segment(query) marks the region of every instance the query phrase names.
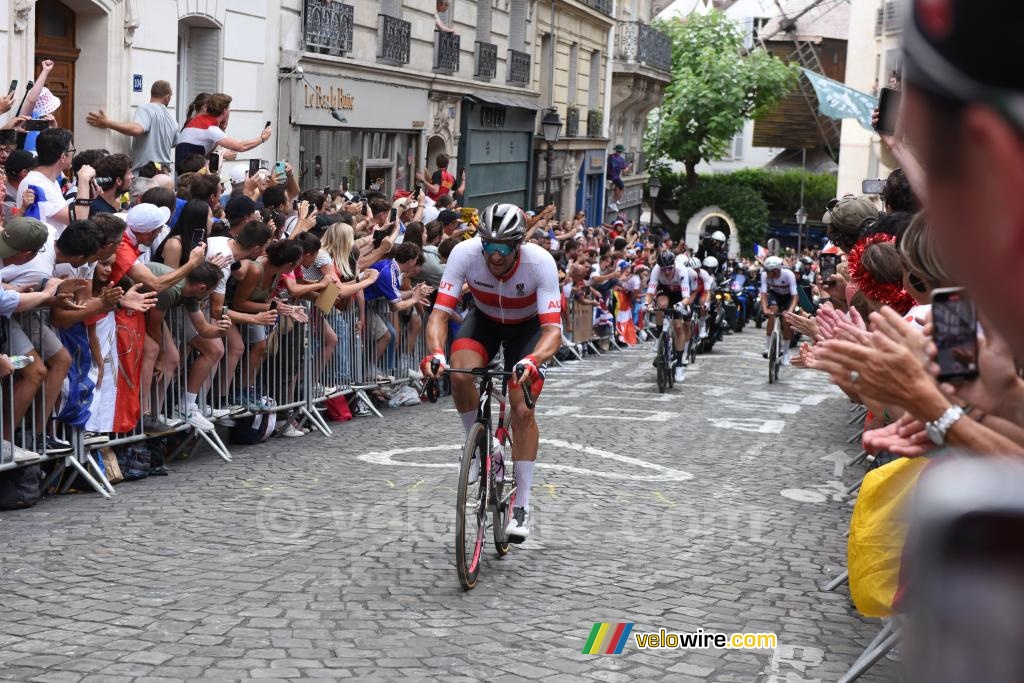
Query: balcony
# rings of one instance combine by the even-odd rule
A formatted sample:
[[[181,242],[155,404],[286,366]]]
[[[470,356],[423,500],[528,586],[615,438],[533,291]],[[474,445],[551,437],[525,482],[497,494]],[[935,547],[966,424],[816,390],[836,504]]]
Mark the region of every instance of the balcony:
[[[617,57],[628,64],[640,64],[667,73],[671,73],[672,63],[672,50],[671,39],[665,34],[641,22],[620,22],[617,27],[616,43],[618,47]]]
[[[631,151],[623,154],[624,158],[632,167],[628,174],[629,175],[638,175],[644,173],[644,157],[643,152],[639,151],[635,152]]]
[[[460,37],[457,33],[435,30],[434,41],[434,55],[433,72],[451,75],[458,72],[460,60]]]
[[[411,23],[388,15],[380,14],[378,18],[378,47],[377,62],[395,66],[400,66],[409,63],[411,30]]]
[[[587,115],[587,137],[602,137],[602,130],[603,116],[601,111],[591,109]]]
[[[531,73],[531,59],[529,54],[527,53],[509,49],[507,56],[507,83],[512,85],[525,86],[529,85]]]
[[[605,14],[611,17],[613,12],[612,7],[612,0],[579,0],[583,4],[589,7]]]
[[[580,111],[578,107],[567,107],[566,120],[565,137],[579,137],[580,119]]]
[[[341,56],[351,51],[353,42],[353,23],[354,11],[353,6],[344,4],[336,0],[305,0],[303,8],[303,37],[304,49],[308,52]]]
[[[497,68],[497,46],[491,43],[479,42],[476,43],[475,68],[474,77],[480,80],[489,81],[495,77]]]

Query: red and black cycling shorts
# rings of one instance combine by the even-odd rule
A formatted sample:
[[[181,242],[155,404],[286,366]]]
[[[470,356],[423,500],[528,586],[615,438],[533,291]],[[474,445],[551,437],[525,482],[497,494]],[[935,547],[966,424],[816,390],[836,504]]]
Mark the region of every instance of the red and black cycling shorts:
[[[505,324],[494,321],[474,308],[470,308],[467,313],[452,344],[452,355],[461,350],[475,351],[487,365],[497,354],[500,347],[504,349],[504,370],[510,372],[518,362],[533,351],[540,339],[542,333],[539,318],[535,316],[521,323]],[[543,379],[531,384],[531,393],[535,398],[539,395],[543,385]]]

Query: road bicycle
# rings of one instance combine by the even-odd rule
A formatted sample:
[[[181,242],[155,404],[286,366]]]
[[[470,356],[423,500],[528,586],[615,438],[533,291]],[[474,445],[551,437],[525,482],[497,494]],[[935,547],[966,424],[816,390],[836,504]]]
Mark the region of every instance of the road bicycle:
[[[768,375],[769,383],[773,383],[778,381],[780,368],[782,363],[783,350],[782,345],[783,342],[781,329],[782,323],[782,313],[777,313],[773,314],[769,313],[766,318],[774,318],[775,321],[773,330],[769,340],[768,351]]]
[[[476,421],[466,438],[460,462],[456,511],[456,565],[459,581],[465,591],[476,586],[486,534],[487,509],[492,509],[492,533],[494,546],[499,557],[508,553],[511,544],[521,542],[508,536],[506,529],[513,510],[516,489],[511,457],[512,437],[510,427],[511,412],[507,396],[508,380],[523,369],[518,365],[513,373],[500,370],[493,364],[486,367],[473,369],[447,368],[444,373],[469,374],[479,379],[479,397]],[[438,394],[437,380],[432,379],[425,382],[423,395],[432,402],[436,402]],[[534,401],[530,390],[524,386],[524,396],[527,407],[533,409]],[[473,461],[478,465],[476,482],[469,482]],[[498,416],[496,422],[492,417],[491,400],[498,402]],[[495,389],[495,378],[501,380],[501,390]],[[433,361],[432,368],[437,373],[437,361]]]
[[[664,393],[675,385],[673,364],[674,342],[673,319],[684,317],[684,309],[680,303],[671,308],[652,308],[648,309],[649,322],[653,323],[656,312],[663,311],[661,333],[657,340],[654,364],[657,372],[657,382],[659,393]],[[685,320],[681,321],[685,325],[691,325],[692,321]],[[691,359],[695,353],[692,349],[695,344],[691,343]]]

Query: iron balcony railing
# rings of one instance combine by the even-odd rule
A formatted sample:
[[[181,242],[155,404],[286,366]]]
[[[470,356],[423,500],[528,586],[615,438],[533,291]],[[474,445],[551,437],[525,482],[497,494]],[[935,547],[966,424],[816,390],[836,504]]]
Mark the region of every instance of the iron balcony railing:
[[[565,133],[566,137],[579,137],[580,131],[580,109],[577,107],[567,107],[566,124]]]
[[[305,0],[303,7],[303,42],[306,51],[340,56],[351,51],[353,42],[354,11],[353,6],[345,4],[337,0]]]
[[[612,0],[579,0],[585,5],[610,16],[612,15]]]
[[[379,17],[378,34],[378,62],[393,65],[403,65],[409,63],[411,32],[411,23],[382,13]]]
[[[618,58],[626,62],[641,64],[667,73],[671,71],[672,63],[672,46],[670,37],[645,23],[635,22],[620,22],[617,27]]]
[[[460,55],[460,37],[457,33],[435,30],[434,43],[434,61],[433,68],[434,72],[451,75],[459,71]]]
[[[497,47],[494,43],[476,42],[475,67],[474,77],[483,80],[490,80],[495,77],[497,69]]]
[[[509,49],[507,59],[507,82],[510,84],[524,86],[528,85],[530,81],[531,61],[530,55],[527,53]]]

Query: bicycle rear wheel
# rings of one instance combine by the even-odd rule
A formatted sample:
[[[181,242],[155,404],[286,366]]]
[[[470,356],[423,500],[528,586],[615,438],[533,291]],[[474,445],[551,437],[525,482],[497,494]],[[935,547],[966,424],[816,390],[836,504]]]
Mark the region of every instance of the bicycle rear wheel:
[[[778,372],[777,371],[779,340],[778,330],[774,330],[770,338],[768,364],[768,373],[769,383],[773,383],[776,381]]]
[[[456,540],[456,564],[460,583],[464,590],[469,590],[476,586],[485,535],[486,517],[486,503],[489,473],[488,458],[489,439],[483,424],[475,423],[466,439],[460,467],[457,499]],[[476,483],[469,483],[469,475],[471,464],[474,459],[478,459],[479,467],[479,474]]]

